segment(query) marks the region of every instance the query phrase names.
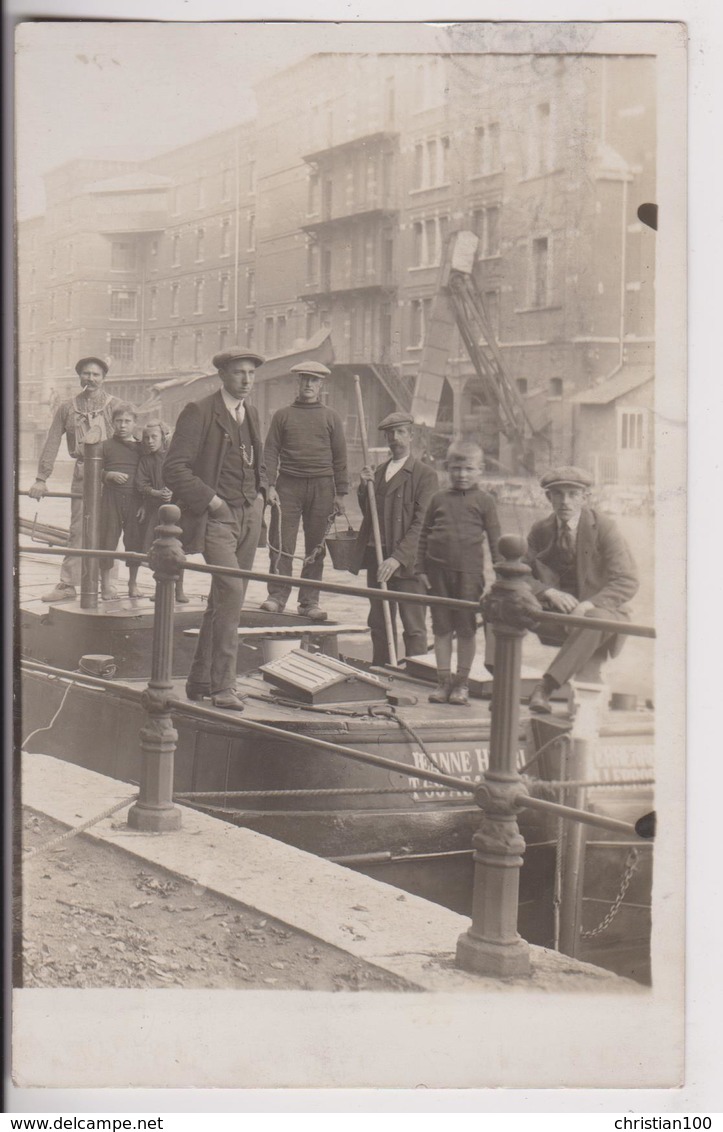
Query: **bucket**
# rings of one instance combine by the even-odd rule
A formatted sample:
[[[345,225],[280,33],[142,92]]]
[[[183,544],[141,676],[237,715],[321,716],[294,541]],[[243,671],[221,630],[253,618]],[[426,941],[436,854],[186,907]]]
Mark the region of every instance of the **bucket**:
[[[349,525],[347,531],[338,531],[335,526],[333,533],[327,536],[325,541],[333,566],[337,569],[350,571],[353,564],[357,532]]]

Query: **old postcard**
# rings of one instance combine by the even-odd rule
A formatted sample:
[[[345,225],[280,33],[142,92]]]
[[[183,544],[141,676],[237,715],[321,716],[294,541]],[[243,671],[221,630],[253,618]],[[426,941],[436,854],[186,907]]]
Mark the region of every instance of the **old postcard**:
[[[22,1088],[665,1088],[683,1082],[685,403],[686,28],[676,23],[199,23],[49,20],[16,25],[18,649],[13,1040],[14,1081]]]

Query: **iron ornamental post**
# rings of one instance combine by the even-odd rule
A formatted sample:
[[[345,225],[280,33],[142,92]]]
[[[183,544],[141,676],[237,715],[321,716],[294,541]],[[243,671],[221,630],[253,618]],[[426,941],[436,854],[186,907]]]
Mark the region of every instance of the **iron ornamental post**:
[[[156,536],[148,558],[156,583],[152,645],[151,677],[143,696],[146,721],[140,733],[141,757],[141,776],[139,797],[128,812],[128,823],[133,829],[149,832],[177,831],[181,825],[181,810],[173,804],[174,758],[178,736],[172,722],[171,710],[173,633],[174,629],[174,591],[176,581],[184,567],[185,557],[180,540],[181,528],[177,525],[181,512],[174,504],[162,505],[159,511],[160,524],[155,528]]]
[[[513,536],[502,536],[498,547],[502,560],[495,567],[497,579],[483,605],[486,623],[494,631],[495,645],[489,767],[475,797],[483,812],[481,827],[473,837],[474,869],[472,923],[457,943],[457,964],[466,970],[498,977],[526,975],[530,973],[530,946],[518,935],[519,872],[522,865],[525,843],[520,833],[517,816],[526,792],[517,769],[522,642],[528,627],[533,624],[540,605],[524,581],[531,571],[522,560],[527,548],[525,539]]]

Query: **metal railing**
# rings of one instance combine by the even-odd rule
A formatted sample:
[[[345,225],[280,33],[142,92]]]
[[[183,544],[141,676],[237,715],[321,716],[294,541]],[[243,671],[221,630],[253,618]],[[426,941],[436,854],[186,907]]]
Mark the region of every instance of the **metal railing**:
[[[517,766],[520,707],[522,641],[527,631],[545,622],[651,638],[655,636],[653,628],[620,621],[543,612],[526,582],[531,572],[523,560],[527,548],[524,538],[503,535],[499,543],[500,560],[495,565],[497,579],[483,603],[484,617],[496,636],[496,651],[493,681],[489,764],[480,784],[437,771],[425,769],[305,734],[303,744],[405,775],[470,793],[482,812],[481,826],[473,838],[475,868],[471,926],[457,941],[457,965],[474,972],[502,977],[530,973],[530,945],[518,935],[519,876],[525,845],[518,826],[518,813],[524,808],[633,837],[651,837],[652,832],[642,818],[634,825],[589,811],[531,796]],[[183,570],[263,581],[276,580],[278,576],[251,570],[187,563],[181,544],[180,511],[173,503],[161,506],[155,540],[148,555],[86,548],[18,547],[20,553],[79,556],[85,561],[98,560],[115,558],[150,566],[156,582],[150,681],[143,693],[104,679],[50,667],[39,662],[22,660],[22,667],[109,690],[139,702],[145,710],[145,722],[140,734],[141,774],[139,797],[129,810],[128,825],[142,831],[163,832],[181,828],[181,811],[173,802],[173,772],[177,735],[171,718],[176,714],[219,723],[219,711],[174,698],[172,679],[175,583]],[[439,597],[401,593],[294,577],[289,579],[291,586],[393,602],[407,601],[478,611],[477,603]],[[282,742],[299,742],[298,734],[251,719],[222,717],[231,728],[261,733]]]

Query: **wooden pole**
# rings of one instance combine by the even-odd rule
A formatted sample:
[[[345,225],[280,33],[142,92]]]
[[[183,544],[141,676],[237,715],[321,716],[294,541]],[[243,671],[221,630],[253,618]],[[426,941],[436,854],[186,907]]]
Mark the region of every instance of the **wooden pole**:
[[[85,441],[83,453],[83,499],[82,546],[86,549],[98,549],[100,544],[101,474],[102,469],[101,442],[91,443]],[[80,608],[85,609],[98,609],[99,559],[90,557],[81,560]]]
[[[185,558],[180,541],[181,529],[177,526],[181,511],[175,505],[167,504],[159,508],[160,524],[155,528],[156,536],[149,557],[156,582],[152,644],[151,677],[142,698],[147,718],[140,734],[141,758],[141,776],[139,798],[130,808],[127,818],[129,827],[146,832],[164,832],[178,830],[181,825],[181,810],[173,804],[174,758],[178,736],[172,722],[171,707],[175,583],[183,569]]]
[[[383,561],[383,554],[378,515],[375,496],[374,482],[371,478],[367,483],[367,490],[375,548],[377,563],[379,568]],[[356,374],[354,378],[364,465],[369,466],[369,452],[367,432],[361,390],[360,377]],[[388,602],[384,602],[383,606],[384,620],[390,663],[394,668],[398,664],[391,613]],[[387,587],[386,582],[378,582],[379,588],[386,591]]]

